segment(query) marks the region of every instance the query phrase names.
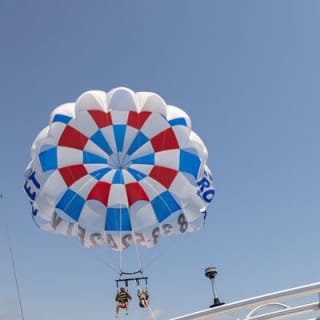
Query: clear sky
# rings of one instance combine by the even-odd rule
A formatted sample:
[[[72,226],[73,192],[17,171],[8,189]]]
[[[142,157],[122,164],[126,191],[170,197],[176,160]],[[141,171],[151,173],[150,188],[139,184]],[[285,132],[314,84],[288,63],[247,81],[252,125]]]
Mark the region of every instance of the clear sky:
[[[118,86],[126,86],[136,91],[155,91],[168,103],[183,108],[192,120],[194,130],[202,137],[209,151],[209,165],[215,173],[216,197],[209,209],[206,226],[201,232],[161,241],[158,248],[143,253],[146,273],[149,277],[152,308],[158,319],[162,320],[206,308],[212,301],[210,282],[204,277],[204,268],[212,265],[218,268],[217,291],[222,301],[229,302],[257,295],[319,281],[320,171],[319,167],[320,107],[320,2],[309,0],[192,0],[116,0],[54,0],[0,0],[0,76],[1,98],[0,137],[1,150],[0,167],[0,192],[5,195],[0,204],[0,215],[7,214],[22,299],[25,320],[67,320],[109,319],[113,317],[116,273],[109,267],[113,258],[107,250],[91,251],[80,246],[78,241],[42,232],[33,225],[30,207],[23,191],[23,172],[29,161],[31,143],[39,131],[47,125],[50,113],[58,105],[75,100],[82,92],[92,89],[109,90]],[[1,216],[0,229],[0,320],[20,320],[19,309],[3,220]],[[150,313],[139,310],[136,298],[131,304],[128,319],[152,319]]]

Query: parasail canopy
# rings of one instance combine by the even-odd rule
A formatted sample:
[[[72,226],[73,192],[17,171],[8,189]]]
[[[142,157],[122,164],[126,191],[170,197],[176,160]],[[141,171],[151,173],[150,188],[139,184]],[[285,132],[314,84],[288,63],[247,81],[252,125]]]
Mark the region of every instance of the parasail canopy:
[[[122,250],[134,243],[144,247],[151,247],[157,244],[160,236],[174,235],[198,230],[202,225],[206,215],[206,210],[214,195],[214,191],[211,173],[206,163],[208,155],[206,147],[198,135],[192,131],[190,118],[183,110],[165,103],[159,95],[149,92],[136,92],[122,87],[113,89],[107,93],[102,91],[89,91],[84,93],[73,103],[67,103],[58,107],[52,112],[48,126],[41,131],[33,142],[31,150],[31,160],[25,172],[25,191],[30,201],[34,218],[39,227],[44,230],[60,234],[78,237],[84,246],[93,247],[104,244],[115,250]]]

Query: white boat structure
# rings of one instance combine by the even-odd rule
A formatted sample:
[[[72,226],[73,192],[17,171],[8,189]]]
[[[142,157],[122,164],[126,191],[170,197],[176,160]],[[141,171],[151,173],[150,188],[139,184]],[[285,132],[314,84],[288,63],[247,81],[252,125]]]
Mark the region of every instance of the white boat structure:
[[[311,284],[258,296],[226,304],[218,304],[214,305],[210,308],[182,316],[170,319],[171,320],[211,320],[215,319],[220,320],[230,319],[237,320],[258,320],[281,319],[289,318],[294,319],[320,320],[320,282]],[[215,302],[219,302],[216,297],[215,298]],[[312,302],[305,302],[311,299]]]

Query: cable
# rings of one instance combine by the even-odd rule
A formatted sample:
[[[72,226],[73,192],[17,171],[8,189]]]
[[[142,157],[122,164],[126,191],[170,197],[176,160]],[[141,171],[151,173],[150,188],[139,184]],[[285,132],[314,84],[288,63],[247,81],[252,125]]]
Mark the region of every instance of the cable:
[[[9,229],[7,221],[5,212],[4,211],[3,216],[4,224],[7,236],[11,261],[14,275],[17,293],[19,304],[21,316],[21,319],[24,320],[24,314],[22,304],[20,291],[18,281],[15,264],[15,260],[14,258],[11,240],[10,236]],[[1,202],[3,198],[3,196],[1,193],[0,196]]]
[[[122,244],[120,244],[120,248],[119,261],[120,259],[119,264],[120,274],[121,274],[123,270],[122,267],[122,262],[123,262],[122,260],[123,256],[122,258],[122,253],[123,249],[122,248]],[[119,217],[120,221],[120,242],[122,238],[122,206],[120,203],[120,213]]]
[[[135,252],[138,265],[139,269],[138,273],[139,272],[143,274],[142,264],[139,250],[138,246],[134,238],[135,234],[134,226],[131,222],[131,239],[128,241],[132,241],[134,246],[135,246]],[[120,248],[120,277],[123,273],[123,263],[122,252],[123,250],[121,245]],[[120,203],[120,239],[122,239],[122,206]],[[131,220],[130,211],[130,209],[128,212],[130,220]],[[127,197],[127,201],[128,203],[128,199]]]
[[[96,261],[98,261],[102,264],[106,266],[107,268],[115,273],[118,273],[119,271],[117,265],[116,267],[117,263],[114,261],[112,261],[112,257],[110,252],[106,251],[109,249],[103,250],[106,248],[104,247],[100,248],[102,249],[100,253],[98,250],[88,250],[90,251],[84,250],[88,252],[88,256],[93,257],[94,257]],[[108,259],[106,259],[106,254],[107,256]]]
[[[148,309],[151,315],[154,320],[157,320],[157,318],[152,309],[150,303],[148,306]]]
[[[140,272],[143,274],[143,271],[141,258],[139,249],[137,244],[133,236],[133,242],[135,249],[136,256]],[[132,233],[134,236],[135,232],[134,227],[132,224]]]

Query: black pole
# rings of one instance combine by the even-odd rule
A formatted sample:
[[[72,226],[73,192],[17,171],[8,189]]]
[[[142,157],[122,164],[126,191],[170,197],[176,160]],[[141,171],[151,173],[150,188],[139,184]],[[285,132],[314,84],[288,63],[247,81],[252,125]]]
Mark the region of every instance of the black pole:
[[[218,273],[217,268],[213,267],[209,267],[205,269],[205,276],[210,279],[211,284],[213,293],[213,299],[214,297],[213,303],[214,304],[210,305],[210,308],[222,305],[224,304],[224,302],[220,302],[219,297],[218,299],[217,295],[214,282],[216,277]]]

